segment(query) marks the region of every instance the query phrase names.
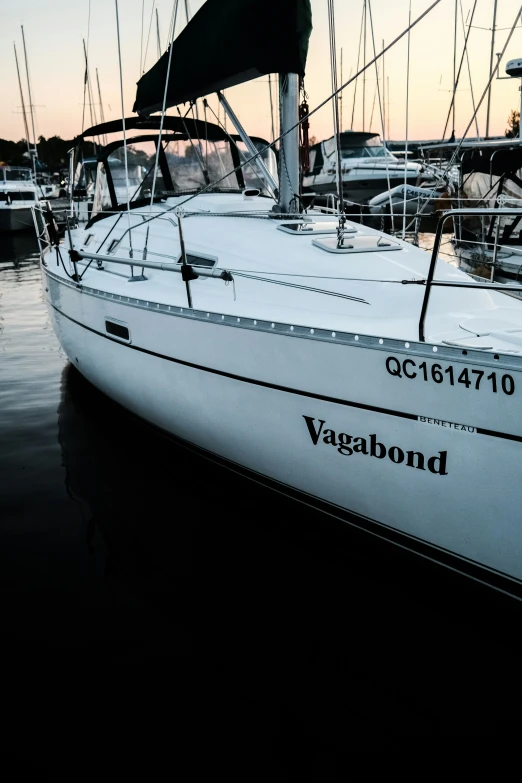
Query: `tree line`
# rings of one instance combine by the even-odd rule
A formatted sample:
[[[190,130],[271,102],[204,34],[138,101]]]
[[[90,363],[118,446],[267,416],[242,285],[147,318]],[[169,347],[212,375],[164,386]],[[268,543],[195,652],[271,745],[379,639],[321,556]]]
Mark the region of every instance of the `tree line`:
[[[55,135],[47,139],[43,136],[39,137],[37,145],[38,159],[51,173],[68,167],[68,152],[75,144],[75,140],[64,140],[60,137]],[[0,138],[0,164],[16,166],[31,166],[30,159],[27,155],[27,141],[23,138],[17,142]],[[84,146],[84,155],[91,155],[94,151],[93,145],[88,141]]]

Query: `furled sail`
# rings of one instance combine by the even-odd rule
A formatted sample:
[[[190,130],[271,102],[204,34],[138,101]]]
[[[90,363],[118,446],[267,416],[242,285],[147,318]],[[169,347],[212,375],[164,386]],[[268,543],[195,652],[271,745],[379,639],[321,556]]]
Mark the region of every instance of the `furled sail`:
[[[250,80],[271,73],[297,73],[304,76],[309,39],[312,27],[311,0],[208,0],[174,42],[167,94],[166,106],[170,107]],[[162,109],[169,54],[169,49],[138,82],[134,111],[146,115]]]

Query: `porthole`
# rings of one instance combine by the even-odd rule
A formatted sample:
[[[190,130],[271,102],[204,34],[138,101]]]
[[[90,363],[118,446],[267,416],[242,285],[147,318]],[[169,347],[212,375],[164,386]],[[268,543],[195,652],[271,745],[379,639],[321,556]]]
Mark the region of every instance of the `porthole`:
[[[126,342],[130,342],[130,332],[128,326],[122,322],[110,319],[105,319],[105,324],[106,332],[111,336]]]

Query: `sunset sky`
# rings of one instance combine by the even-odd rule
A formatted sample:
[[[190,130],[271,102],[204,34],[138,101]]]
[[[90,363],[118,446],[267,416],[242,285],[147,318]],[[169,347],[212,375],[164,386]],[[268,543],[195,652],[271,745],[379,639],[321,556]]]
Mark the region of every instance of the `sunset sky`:
[[[82,39],[88,36],[88,0],[2,0],[2,46],[0,50],[0,137],[18,140],[24,136],[13,48],[14,40],[22,66],[23,56],[20,25],[24,24],[38,135],[72,138],[81,131],[84,65]],[[409,138],[414,139],[440,139],[451,99],[455,0],[443,0],[411,33]],[[121,117],[114,0],[91,0],[89,55],[92,80],[98,67],[106,120]],[[152,6],[159,9],[162,49],[166,47],[173,0],[144,0],[144,30],[142,47],[142,0],[119,0],[125,108],[130,115],[140,71],[140,49],[145,53]],[[331,88],[328,41],[327,0],[312,0],[313,26],[305,83],[311,109],[329,95]],[[250,134],[270,138],[270,111],[267,79],[229,89],[226,95]],[[480,99],[488,79],[493,0],[478,0],[469,41],[469,57],[476,103]],[[406,115],[406,64],[407,42],[406,36],[386,57],[385,69],[389,82],[389,127],[391,139],[405,139]],[[336,0],[336,29],[338,60],[343,50],[343,80],[355,73],[363,0]],[[407,27],[409,0],[371,0],[377,50]],[[503,134],[510,109],[520,107],[519,81],[514,79],[493,82],[490,134]],[[471,90],[465,61],[456,102],[456,136],[464,131],[472,115]],[[520,5],[516,0],[498,0],[497,33],[494,52],[501,52]],[[372,67],[366,78],[366,128],[370,130],[370,116],[374,105],[371,130],[381,132],[379,109],[375,101],[376,75]],[[332,112],[329,105],[312,118],[311,133],[320,140],[332,134]],[[500,76],[507,60],[522,56],[522,27],[519,22],[501,64]],[[458,0],[457,66],[461,57],[464,35],[460,15],[461,3],[465,21],[475,0]],[[353,103],[353,85],[348,86],[343,95],[343,128],[350,129]],[[152,67],[157,55],[155,25],[153,21],[147,53],[146,68]],[[359,83],[353,128],[362,131],[362,79]],[[430,0],[411,0],[412,20],[431,4]],[[180,1],[176,33],[185,26],[184,0]],[[485,100],[478,114],[480,134],[485,134]],[[367,60],[373,55],[371,31],[368,23]],[[189,9],[195,14],[204,0],[189,0]],[[475,135],[474,126],[467,135]]]

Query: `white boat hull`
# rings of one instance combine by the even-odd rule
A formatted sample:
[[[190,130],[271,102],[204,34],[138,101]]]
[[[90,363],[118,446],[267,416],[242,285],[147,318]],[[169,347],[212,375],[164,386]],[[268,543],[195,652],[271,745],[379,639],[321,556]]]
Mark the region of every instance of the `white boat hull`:
[[[522,582],[521,470],[522,428],[518,399],[522,391],[522,373],[490,354],[442,348],[375,338],[298,329],[291,331],[289,326],[190,311],[79,288],[44,269],[44,285],[54,328],[69,359],[89,381],[126,408],[165,431],[227,461],[300,492],[313,502],[328,504],[331,513],[348,513],[367,521],[377,534],[401,534],[403,543],[415,550],[427,543],[432,557],[441,560],[450,554],[459,570],[480,572],[488,582],[505,576],[508,590]],[[106,333],[106,318],[128,325],[130,343]],[[471,386],[455,381],[466,367],[473,381]],[[477,375],[496,377],[474,388]],[[438,366],[445,381],[438,382]],[[424,361],[428,381],[420,368]],[[455,382],[449,383],[448,367]]]
[[[32,206],[22,207],[13,207],[7,206],[5,207],[0,207],[0,231],[5,232],[12,232],[34,230],[34,223],[32,215]]]

